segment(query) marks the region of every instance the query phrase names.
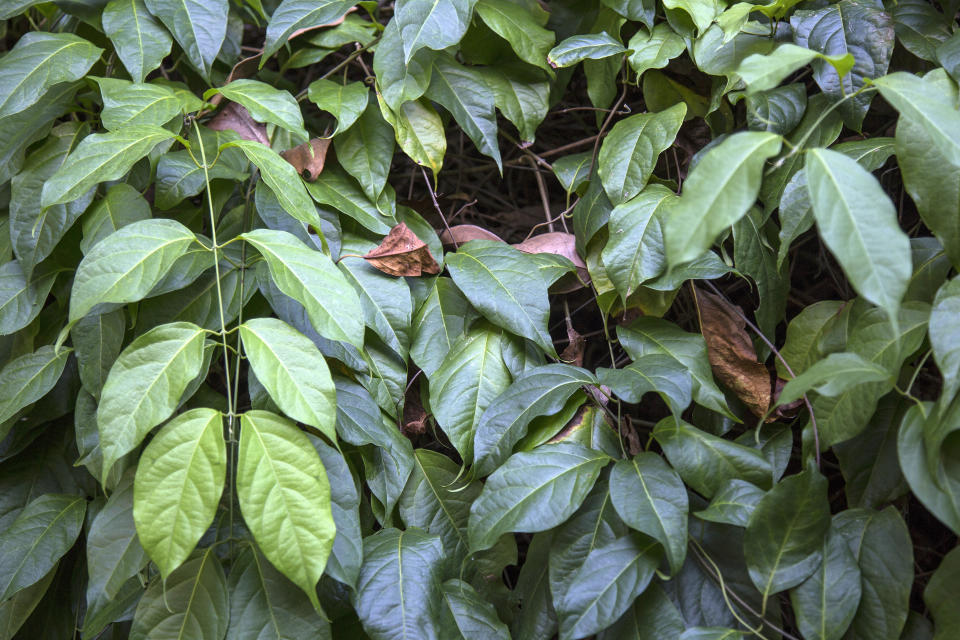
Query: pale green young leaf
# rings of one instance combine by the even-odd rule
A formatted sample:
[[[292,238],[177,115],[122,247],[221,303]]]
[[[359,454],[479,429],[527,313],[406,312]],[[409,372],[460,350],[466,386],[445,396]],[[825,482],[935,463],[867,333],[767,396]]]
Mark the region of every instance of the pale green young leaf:
[[[315,588],[327,562],[336,532],[331,509],[330,486],[320,458],[304,433],[288,420],[266,411],[253,410],[242,414],[237,475],[237,495],[244,520],[264,554],[273,565],[306,593],[315,608],[320,608]]]
[[[430,103],[419,99],[403,102],[394,113],[378,95],[381,110],[386,120],[394,127],[396,140],[401,149],[416,163],[431,170],[435,179],[441,168],[446,150],[446,138],[442,121]]]
[[[401,36],[398,20],[389,20],[376,47],[373,63],[373,70],[377,80],[378,96],[393,110],[399,110],[404,103],[417,100],[426,90],[430,81],[431,62],[436,52],[425,48],[420,50],[409,60],[405,61],[404,50],[404,42]]]
[[[468,533],[471,551],[478,551],[492,547],[502,534],[513,531],[533,532],[549,530],[563,522],[573,514],[586,497],[609,458],[606,454],[588,449],[577,443],[566,442],[541,446],[532,451],[514,454],[488,478],[480,495],[473,503],[468,526]],[[553,498],[557,495],[565,496],[561,502]]]
[[[549,70],[546,56],[555,43],[555,35],[543,27],[533,14],[530,7],[507,0],[478,0],[475,9],[476,13],[490,29],[507,41],[519,58],[528,63]]]
[[[619,41],[604,31],[599,33],[572,36],[562,41],[549,51],[547,59],[551,67],[560,68],[573,66],[585,60],[597,60],[620,54],[627,51]]]
[[[197,543],[213,521],[225,482],[227,462],[221,413],[213,409],[199,408],[180,414],[161,429],[144,450],[137,467],[134,490],[133,515],[140,542],[165,579],[191,555]]]
[[[254,120],[273,124],[290,132],[301,142],[305,142],[309,136],[304,126],[303,117],[298,103],[288,91],[278,89],[260,81],[249,79],[238,79],[210,92],[217,91],[226,98],[245,107]]]
[[[598,156],[598,173],[611,203],[616,206],[633,198],[642,191],[655,167],[660,154],[672,145],[686,114],[686,105],[680,103],[664,111],[657,113],[636,114],[616,123],[604,140]]]
[[[788,76],[818,58],[830,63],[841,79],[849,72],[855,62],[852,54],[848,53],[836,56],[827,56],[811,50],[788,43],[783,43],[768,54],[753,54],[745,58],[734,71],[746,85],[746,95],[775,88]]]
[[[367,106],[370,92],[368,87],[362,82],[352,82],[344,84],[327,79],[317,79],[308,86],[307,98],[320,109],[329,113],[337,119],[337,126],[329,137],[333,137],[349,129],[361,115]]]
[[[649,30],[641,28],[629,41],[628,46],[632,52],[628,57],[628,63],[637,75],[641,76],[647,69],[662,69],[672,60],[685,51],[686,47],[682,38],[666,23],[661,23]]]
[[[54,205],[73,201],[101,182],[118,179],[124,176],[138,160],[145,156],[158,144],[175,137],[174,133],[158,126],[143,125],[125,127],[119,131],[86,136],[67,157],[59,169],[43,186],[41,206],[45,208]]]
[[[75,276],[71,296],[69,317],[72,322],[84,316],[99,303],[125,303],[137,301],[148,295],[163,278],[180,257],[184,255],[196,240],[194,234],[180,223],[170,219],[149,219],[127,225],[96,244],[80,263]]]
[[[904,116],[922,126],[933,143],[944,157],[956,167],[960,166],[960,116],[954,103],[938,89],[936,84],[926,82],[918,76],[905,72],[896,72],[873,81],[885,99],[889,102]]]
[[[777,399],[777,405],[786,405],[797,400],[810,390],[814,390],[821,395],[836,396],[853,386],[866,382],[883,381],[891,378],[891,373],[881,365],[866,359],[855,353],[838,352],[830,354],[825,358],[813,364],[786,384],[781,391]]]
[[[104,8],[101,18],[104,32],[113,43],[118,56],[134,82],[143,82],[147,74],[158,67],[162,61],[170,52],[172,45],[172,40],[169,34],[151,14],[147,9],[144,0],[110,0]]]
[[[190,63],[209,81],[213,63],[221,49],[226,36],[229,9],[228,0],[145,0],[146,6],[150,13],[162,22],[185,52]]]
[[[863,297],[884,309],[895,324],[901,302],[912,272],[909,240],[898,224],[896,210],[876,179],[852,159],[841,153],[824,149],[813,149],[808,152],[805,166],[811,203],[821,237],[840,264],[853,286]]]
[[[52,33],[37,31],[31,31],[19,38],[13,48],[0,59],[0,84],[4,89],[0,102],[0,119],[19,113],[36,104],[49,89],[59,83],[66,83],[81,79],[99,58],[103,51],[86,40],[70,33]]]
[[[283,0],[274,11],[267,26],[266,37],[261,65],[280,48],[285,45],[293,33],[301,29],[307,29],[321,26],[332,22],[343,16],[355,3],[351,0]]]
[[[780,151],[781,139],[779,135],[763,132],[740,132],[732,135],[706,152],[685,181],[681,197],[668,213],[664,225],[666,256],[671,268],[695,259],[711,246],[719,234],[739,220],[755,202],[758,193],[766,160]]]
[[[398,27],[403,49],[403,62],[408,64],[416,52],[423,47],[435,50],[441,50],[457,44],[466,32],[477,0],[398,0],[394,12],[394,20]]]
[[[108,131],[117,131],[125,127],[147,125],[161,126],[181,113],[181,103],[170,88],[157,84],[143,84],[112,78],[94,77],[100,89],[104,107],[100,114],[101,122]]]
[[[332,441],[336,442],[335,420],[336,410],[336,393],[326,362],[320,352],[311,340],[283,321],[270,318],[256,318],[245,321],[240,327],[240,333],[246,355],[252,369],[278,407],[291,418],[317,428]]]
[[[44,397],[55,385],[61,376],[71,350],[67,348],[61,348],[58,353],[52,346],[43,346],[33,352],[22,355],[6,362],[0,372],[0,386],[3,390],[0,400],[0,438],[6,435],[4,428],[10,428],[5,423],[22,409]]]
[[[669,10],[685,12],[699,32],[702,33],[710,26],[712,22],[720,12],[722,4],[714,0],[664,0],[664,7]]]
[[[101,392],[101,399],[97,412],[97,421],[103,458],[103,477],[104,481],[115,462],[138,445],[151,429],[171,416],[188,385],[200,372],[203,361],[204,330],[192,324],[182,322],[163,325],[141,335],[123,350],[111,369]]]

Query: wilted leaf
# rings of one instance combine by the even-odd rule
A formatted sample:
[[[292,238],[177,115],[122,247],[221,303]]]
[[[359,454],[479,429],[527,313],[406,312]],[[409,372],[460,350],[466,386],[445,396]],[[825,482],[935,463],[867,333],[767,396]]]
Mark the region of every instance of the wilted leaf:
[[[292,165],[300,175],[311,182],[317,179],[323,169],[331,140],[326,138],[314,138],[307,142],[282,152],[280,155]]]
[[[392,228],[389,233],[377,247],[366,254],[362,257],[379,270],[390,275],[399,276],[420,276],[424,274],[437,274],[440,270],[439,266],[430,252],[428,246],[407,227],[405,223],[401,223]]]
[[[266,135],[266,126],[253,120],[246,108],[237,103],[230,102],[219,110],[216,116],[207,123],[208,128],[221,131],[230,130],[234,131],[243,139],[259,142],[269,147],[270,142]]]
[[[440,232],[439,237],[442,244],[446,247],[448,246],[461,245],[472,240],[490,240],[504,242],[501,238],[492,232],[477,226],[465,224],[452,226]]]

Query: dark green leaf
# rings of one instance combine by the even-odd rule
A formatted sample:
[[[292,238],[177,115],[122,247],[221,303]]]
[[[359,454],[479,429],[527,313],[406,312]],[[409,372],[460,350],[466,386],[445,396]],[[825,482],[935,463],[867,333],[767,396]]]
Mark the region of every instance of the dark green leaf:
[[[147,74],[154,70],[170,52],[173,39],[149,12],[143,0],[110,0],[104,8],[101,18],[104,32],[113,42],[118,56],[135,82],[143,82]]]
[[[205,78],[209,80],[213,63],[223,44],[226,36],[229,4],[227,0],[144,0],[148,11],[164,24],[185,52],[189,61]]]
[[[128,126],[154,125],[160,127],[181,113],[181,104],[171,89],[157,84],[140,84],[118,79],[94,78],[99,86],[104,106],[100,116],[103,127],[111,131],[116,131]]]
[[[425,47],[436,50],[441,50],[458,43],[466,32],[476,0],[400,0],[396,6],[394,19],[398,27],[403,47],[403,62],[409,64],[415,53],[420,49]]]
[[[960,587],[960,550],[956,547],[944,557],[925,588],[923,594],[924,601],[933,616],[936,626],[936,640],[941,640],[960,633],[960,612],[956,609],[954,596]]]
[[[288,39],[298,30],[315,28],[333,22],[345,14],[354,4],[353,0],[283,0],[273,13],[268,24],[262,61],[264,61],[287,43]]]
[[[451,579],[442,584],[442,590],[443,600],[451,613],[455,626],[464,639],[482,639],[509,640],[510,635],[506,626],[499,618],[493,605],[486,601],[482,597],[470,584],[458,579]]]
[[[10,426],[4,424],[20,410],[41,399],[55,386],[63,371],[71,350],[67,348],[61,348],[58,353],[52,346],[43,346],[33,352],[24,354],[5,363],[0,372],[0,387],[4,390],[0,400],[0,436],[6,436],[4,429]]]
[[[754,485],[743,480],[732,478],[725,483],[716,493],[707,508],[693,513],[700,519],[718,523],[746,527],[754,510],[765,493]]]
[[[88,602],[104,599],[110,600],[117,597],[126,582],[140,571],[147,563],[148,557],[138,537],[133,516],[134,502],[134,490],[133,473],[124,476],[103,507],[92,520],[87,536],[86,553],[89,580],[86,591]]]
[[[597,375],[601,384],[610,387],[615,394],[625,401],[638,405],[647,392],[657,392],[677,418],[690,403],[692,398],[692,380],[688,370],[670,354],[652,353],[643,356],[619,369],[597,368]]]

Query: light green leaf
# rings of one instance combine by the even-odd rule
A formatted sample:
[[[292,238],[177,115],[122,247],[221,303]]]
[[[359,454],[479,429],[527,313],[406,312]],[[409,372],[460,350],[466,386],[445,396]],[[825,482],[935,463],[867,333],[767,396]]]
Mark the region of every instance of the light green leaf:
[[[414,54],[423,47],[435,50],[441,50],[457,44],[465,34],[470,21],[476,0],[400,0],[395,4],[394,19],[398,27],[403,46],[403,62],[409,64]]]
[[[768,597],[799,584],[812,575],[823,559],[823,546],[830,523],[830,509],[827,497],[827,480],[812,466],[801,473],[783,479],[761,498],[750,518],[744,537],[744,551],[750,578],[766,601]]]
[[[445,55],[439,55],[434,58],[430,84],[424,96],[441,105],[450,112],[463,131],[470,137],[480,152],[492,158],[502,172],[502,162],[497,141],[497,125],[494,110],[494,99],[481,74],[468,67],[459,64],[453,59]],[[454,0],[450,4],[455,4],[462,0]]]
[[[386,120],[394,127],[396,140],[401,149],[416,163],[431,170],[435,179],[441,168],[446,150],[446,138],[442,121],[430,103],[422,100],[414,100],[403,102],[394,113],[378,96],[381,110]]]
[[[80,249],[86,255],[97,243],[122,227],[152,217],[150,206],[139,192],[127,183],[121,182],[110,187],[104,197],[93,205],[82,218],[83,238],[80,242]]]
[[[148,640],[165,637],[182,638],[188,637],[192,640],[222,640],[227,629],[229,612],[226,579],[213,547],[209,547],[182,565],[165,579],[155,575],[137,606],[129,636],[131,640]]]
[[[300,176],[291,164],[265,145],[249,140],[237,140],[228,143],[224,146],[240,148],[249,160],[260,169],[261,176],[277,197],[283,209],[295,218],[312,226],[319,231],[321,224],[320,218]]]
[[[657,113],[636,114],[616,123],[604,140],[598,156],[598,173],[611,203],[616,206],[633,198],[642,191],[654,169],[660,154],[672,145],[686,114],[686,105],[680,103],[664,111]]]
[[[475,308],[489,320],[519,335],[528,337],[549,355],[556,354],[547,327],[549,304],[546,283],[532,281],[529,274],[538,272],[534,258],[500,242],[475,240],[460,246],[458,252],[446,255],[446,264],[455,283]]]
[[[746,94],[749,95],[775,88],[788,76],[817,58],[823,59],[832,65],[841,79],[851,70],[855,60],[850,53],[834,56],[827,56],[812,50],[785,42],[767,54],[753,54],[747,57],[739,64],[734,73],[740,77],[746,85]]]
[[[280,48],[285,45],[294,32],[303,29],[308,29],[328,24],[342,17],[355,3],[351,0],[283,0],[273,13],[267,26],[266,37],[261,65]]]
[[[671,268],[698,257],[711,246],[719,234],[739,220],[755,202],[759,189],[766,160],[780,151],[781,136],[764,132],[742,132],[731,135],[719,144],[709,149],[684,182],[682,196],[672,208],[663,225],[667,260]]]
[[[708,498],[714,496],[730,479],[737,478],[750,482],[762,488],[772,486],[772,468],[770,462],[757,450],[710,434],[684,422],[678,422],[669,417],[658,422],[652,433],[661,446],[670,464],[681,476],[686,484]]]
[[[513,531],[535,532],[548,530],[560,524],[572,515],[584,500],[609,458],[606,454],[588,449],[577,443],[565,442],[544,445],[532,451],[514,454],[488,478],[480,495],[472,504],[468,528],[471,551],[478,551],[492,547],[502,534]],[[554,498],[559,495],[565,496],[561,502]]]
[[[35,270],[29,280],[24,275],[19,260],[12,260],[0,267],[0,335],[8,335],[14,333],[27,326],[41,311],[57,276],[57,271]]]
[[[507,0],[478,0],[475,9],[476,13],[491,30],[507,41],[520,59],[530,64],[549,70],[547,62],[547,54],[554,44],[555,38],[554,34],[542,26],[533,15],[530,7]]]
[[[331,508],[330,487],[321,461],[306,436],[290,421],[265,411],[253,410],[242,414],[237,475],[237,494],[244,520],[264,554],[273,565],[306,593],[314,607],[320,609],[314,587],[322,574],[333,544],[335,529]]]
[[[720,13],[722,5],[718,0],[664,0],[663,4],[666,9],[685,12],[689,17],[696,28],[701,33],[707,29],[716,16]]]
[[[511,376],[503,357],[503,341],[502,332],[488,325],[481,325],[455,340],[438,368],[429,375],[430,406],[437,422],[461,456],[465,464],[472,464],[474,459],[474,441],[477,426],[484,412],[509,385]]]
[[[200,408],[180,414],[161,429],[145,449],[137,466],[134,491],[133,514],[141,544],[166,578],[191,555],[197,543],[213,521],[225,483],[227,460],[221,413],[212,409]]]
[[[309,137],[304,127],[303,117],[296,99],[287,91],[275,88],[263,82],[250,79],[237,79],[222,87],[205,92],[205,97],[214,92],[218,92],[228,99],[245,107],[254,120],[273,124],[290,132],[303,143]]]
[[[213,63],[220,51],[226,37],[229,5],[227,0],[145,0],[146,6],[150,13],[164,24],[185,52],[189,61],[201,74],[205,79],[209,80]]]
[[[597,375],[601,384],[610,387],[612,391],[624,401],[638,405],[646,393],[655,392],[659,395],[678,419],[683,410],[690,404],[692,397],[692,379],[687,369],[671,355],[656,353],[650,353],[619,369],[597,368]]]
[[[136,447],[151,429],[169,417],[177,407],[184,392],[189,384],[200,372],[203,361],[204,331],[192,323],[180,322],[160,326],[141,335],[124,349],[111,369],[101,393],[101,399],[97,412],[97,421],[103,458],[103,482],[116,461]]]
[[[291,234],[283,231],[257,229],[241,236],[259,250],[267,262],[273,281],[280,290],[304,306],[312,324],[318,333],[331,340],[343,340],[361,349],[363,342],[363,314],[357,294],[330,259],[319,251],[311,249]]]
[[[180,257],[184,255],[196,239],[191,231],[178,222],[166,219],[150,219],[128,225],[115,232],[97,244],[84,258],[77,269],[71,294],[69,321],[74,322],[85,315],[99,303],[125,303],[137,301],[148,295],[163,278]]]
[[[318,429],[332,441],[336,442],[335,420],[336,410],[336,393],[326,362],[320,352],[311,340],[283,321],[270,318],[256,318],[244,322],[240,327],[240,333],[245,353],[258,380],[265,388],[279,408],[288,416]]]
[[[361,115],[367,106],[370,92],[368,87],[363,82],[352,82],[344,84],[327,79],[318,79],[308,86],[308,99],[320,109],[329,113],[337,119],[337,126],[329,137],[334,137],[339,133],[348,130]]]
[[[640,28],[630,40],[628,44],[629,49],[633,51],[628,58],[628,62],[631,68],[640,76],[648,69],[658,69],[666,67],[669,61],[677,57],[685,51],[686,47],[682,38],[666,23],[662,23],[653,27],[652,31]]]
[[[354,83],[362,85],[364,91],[362,95],[366,109],[360,107],[362,114],[355,123],[334,139],[334,145],[339,164],[360,183],[365,195],[374,203],[378,200],[385,187],[394,153],[394,130],[383,118],[378,103],[370,97],[368,104],[369,93],[363,83]],[[341,128],[339,119],[337,128]]]
[[[854,353],[839,352],[833,353],[815,363],[785,385],[777,398],[777,405],[789,404],[797,400],[811,389],[822,395],[834,397],[854,386],[862,383],[888,380],[892,374],[880,365]]]
[[[22,409],[44,397],[55,385],[61,376],[71,350],[67,348],[61,348],[58,353],[52,346],[43,346],[33,352],[22,355],[7,362],[0,371],[0,388],[4,389],[0,401],[0,439],[6,435],[4,424]]]
[[[838,152],[822,149],[808,150],[805,167],[812,206],[821,237],[841,265],[854,288],[865,298],[883,308],[894,323],[911,275],[911,257],[908,237],[900,230],[894,205],[883,191],[878,181],[854,160]]]
[[[374,640],[402,640],[406,638],[442,638],[437,622],[442,604],[440,581],[443,569],[444,549],[439,536],[427,534],[415,527],[404,531],[393,528],[385,528],[364,539],[364,562],[358,583],[355,602],[356,612],[367,634]]]
[[[127,473],[121,480],[103,507],[91,521],[86,544],[86,554],[89,579],[86,591],[88,603],[102,598],[108,600],[116,598],[127,581],[138,573],[147,563],[149,559],[139,540],[133,516],[134,502],[134,473]]]
[[[156,126],[143,125],[126,127],[119,131],[101,134],[93,134],[85,137],[69,155],[59,169],[43,186],[41,206],[46,207],[76,200],[92,187],[102,182],[122,178],[136,162],[149,153],[157,144],[175,137],[174,133]]]
[[[37,582],[47,575],[57,562],[73,545],[82,527],[86,510],[86,501],[82,496],[47,493],[30,502],[0,536],[0,544],[5,551],[0,558],[0,601],[5,601],[21,590]]]
[[[960,389],[960,327],[956,321],[960,314],[960,277],[955,277],[943,284],[937,292],[929,322],[929,337],[933,352],[933,356],[943,378],[942,400],[944,407],[955,397]]]
[[[326,167],[314,182],[306,183],[307,191],[318,203],[332,207],[352,218],[366,228],[378,234],[387,234],[394,222],[392,214],[378,210],[377,206],[370,200],[353,179],[342,171],[334,167]]]
[[[596,384],[596,378],[587,370],[566,364],[554,363],[530,369],[519,375],[508,388],[496,398],[484,412],[477,425],[474,446],[474,471],[477,476],[485,476],[495,471],[509,457],[514,445],[524,437],[531,422],[536,417],[555,414],[562,409],[569,397],[584,385]]]
[[[0,100],[0,119],[19,113],[36,104],[49,89],[59,83],[71,82],[82,79],[104,51],[86,40],[70,33],[50,33],[38,31],[31,31],[19,38],[13,48],[0,59],[0,85],[5,88]]]
[[[125,127],[148,125],[161,126],[181,113],[181,103],[171,89],[158,84],[141,84],[119,79],[97,77],[93,78],[99,86],[104,106],[100,116],[103,127],[111,131],[116,131]]]
[[[604,31],[599,33],[579,35],[568,37],[548,52],[547,60],[552,68],[560,68],[573,66],[585,60],[597,60],[623,53],[627,51],[619,41]]]
[[[679,475],[665,463],[661,457],[653,453],[645,452],[626,460],[620,460],[613,467],[610,477],[610,497],[617,512],[626,524],[632,528],[648,535],[661,544],[667,555],[673,574],[679,572],[686,557],[688,505],[687,492]]]
[[[736,478],[732,478],[722,485],[716,493],[707,508],[694,513],[699,519],[724,524],[729,524],[741,527],[746,527],[752,514],[765,492],[750,483]]]
[[[110,38],[121,61],[135,82],[143,82],[147,74],[158,67],[162,61],[170,52],[172,45],[172,40],[169,34],[149,12],[143,0],[110,0],[104,8],[101,16],[104,33]]]

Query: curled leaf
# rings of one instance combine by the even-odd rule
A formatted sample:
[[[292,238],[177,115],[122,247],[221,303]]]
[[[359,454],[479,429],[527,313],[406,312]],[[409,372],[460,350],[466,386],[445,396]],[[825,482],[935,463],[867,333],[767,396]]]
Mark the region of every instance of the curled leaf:
[[[553,293],[567,293],[582,288],[591,281],[585,262],[576,251],[576,240],[574,234],[563,232],[549,232],[533,236],[518,244],[512,245],[517,249],[528,254],[548,253],[559,255],[568,259],[577,267],[577,279],[570,277],[568,282],[566,277],[560,280],[555,287],[550,288]]]
[[[745,328],[744,320],[734,307],[721,297],[699,289],[694,289],[701,327],[708,349],[708,355],[713,373],[720,382],[733,391],[756,416],[765,416],[771,401],[771,376],[765,365],[757,361],[756,351]]]
[[[235,131],[242,139],[259,142],[269,147],[269,140],[266,134],[266,126],[254,120],[242,105],[232,102],[228,102],[207,125],[210,129],[222,131],[229,130]]]
[[[390,275],[399,276],[419,276],[423,274],[439,274],[439,266],[430,252],[426,244],[415,235],[403,222],[394,226],[378,247],[372,250],[362,257],[379,270]]]
[[[504,242],[499,236],[481,227],[474,225],[464,224],[466,225],[456,225],[444,230],[439,233],[439,238],[444,247],[464,244],[472,240],[490,240]]]
[[[310,182],[315,181],[324,168],[325,161],[331,140],[322,138],[314,138],[307,142],[282,152],[280,155],[296,169],[298,173]]]

